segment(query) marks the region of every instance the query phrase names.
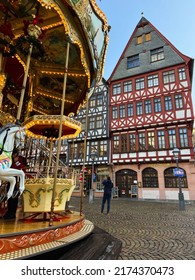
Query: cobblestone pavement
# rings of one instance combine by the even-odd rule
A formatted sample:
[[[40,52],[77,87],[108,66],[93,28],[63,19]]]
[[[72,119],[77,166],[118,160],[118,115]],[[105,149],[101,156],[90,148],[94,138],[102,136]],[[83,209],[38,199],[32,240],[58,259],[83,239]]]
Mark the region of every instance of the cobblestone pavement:
[[[100,213],[101,199],[95,199],[93,203],[88,203],[88,198],[84,198],[82,203],[83,207],[83,212],[88,220],[92,222],[97,226],[108,232],[118,239],[122,241],[122,249],[118,260],[158,260],[162,259],[167,260],[195,260],[195,204],[193,203],[186,202],[186,211],[179,211],[178,202],[141,201],[122,198],[113,199],[111,202],[111,210],[109,215],[103,214]],[[71,202],[70,204],[75,206],[77,211],[80,209],[80,198],[71,198]]]

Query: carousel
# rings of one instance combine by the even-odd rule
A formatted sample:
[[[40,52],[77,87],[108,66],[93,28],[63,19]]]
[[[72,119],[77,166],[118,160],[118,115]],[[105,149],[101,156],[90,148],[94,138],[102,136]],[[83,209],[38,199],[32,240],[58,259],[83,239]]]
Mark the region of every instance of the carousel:
[[[32,0],[8,1],[0,0],[0,182],[0,260],[15,259],[27,259],[32,256],[41,254],[73,243],[89,235],[93,231],[94,225],[84,216],[82,203],[83,185],[81,189],[80,212],[72,211],[69,206],[77,175],[71,167],[67,166],[63,159],[65,144],[68,138],[74,139],[81,132],[81,124],[74,119],[81,107],[87,105],[89,89],[101,80],[108,42],[109,27],[105,16],[98,6],[95,0]],[[25,172],[11,167],[13,150],[17,147],[28,162]],[[20,204],[18,208],[16,218],[8,220],[4,219],[7,208],[8,201],[18,194]]]

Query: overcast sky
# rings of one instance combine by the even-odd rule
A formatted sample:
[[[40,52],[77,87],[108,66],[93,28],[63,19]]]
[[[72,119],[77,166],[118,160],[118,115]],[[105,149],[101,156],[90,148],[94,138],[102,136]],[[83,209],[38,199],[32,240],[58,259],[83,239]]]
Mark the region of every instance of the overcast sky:
[[[98,5],[107,17],[108,23],[111,27],[111,31],[109,33],[109,43],[106,58],[103,78],[108,79],[117,63],[127,43],[142,15],[148,20],[182,53],[192,58],[195,58],[195,0],[186,0],[184,1],[178,0],[104,0],[96,0]],[[193,92],[192,90],[194,109],[195,107],[195,71],[194,69],[193,88]]]

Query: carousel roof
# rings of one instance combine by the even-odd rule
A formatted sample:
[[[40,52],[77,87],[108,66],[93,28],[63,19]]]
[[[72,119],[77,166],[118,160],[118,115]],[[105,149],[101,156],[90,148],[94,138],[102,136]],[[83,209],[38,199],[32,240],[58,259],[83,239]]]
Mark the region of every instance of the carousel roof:
[[[86,0],[83,1],[79,0],[37,0],[22,0],[8,1],[0,0],[0,66],[1,79],[0,84],[3,94],[3,103],[2,110],[16,117],[16,113],[13,108],[17,109],[23,85],[23,80],[26,67],[28,52],[31,44],[33,45],[23,105],[22,110],[21,121],[28,117],[35,115],[60,115],[65,72],[67,74],[65,100],[63,114],[67,116],[72,113],[76,115],[80,106],[85,103],[86,93],[93,84],[101,80],[108,41],[108,34],[109,28],[105,16],[94,1]],[[65,67],[67,46],[68,41],[70,44],[70,48],[68,60],[68,68]],[[29,31],[31,27],[40,34],[36,39]],[[5,86],[3,88],[3,72],[6,76]]]

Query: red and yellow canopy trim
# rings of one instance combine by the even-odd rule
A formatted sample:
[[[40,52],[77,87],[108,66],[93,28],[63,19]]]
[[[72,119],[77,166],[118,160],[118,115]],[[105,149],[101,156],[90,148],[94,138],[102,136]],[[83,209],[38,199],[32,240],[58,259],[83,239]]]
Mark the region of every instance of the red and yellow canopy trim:
[[[34,138],[40,139],[44,139],[57,140],[59,136],[59,130],[60,124],[62,121],[62,132],[61,139],[74,138],[78,136],[81,131],[81,123],[73,119],[66,116],[54,115],[34,115],[24,122],[23,124],[26,128],[26,132],[27,136]]]

